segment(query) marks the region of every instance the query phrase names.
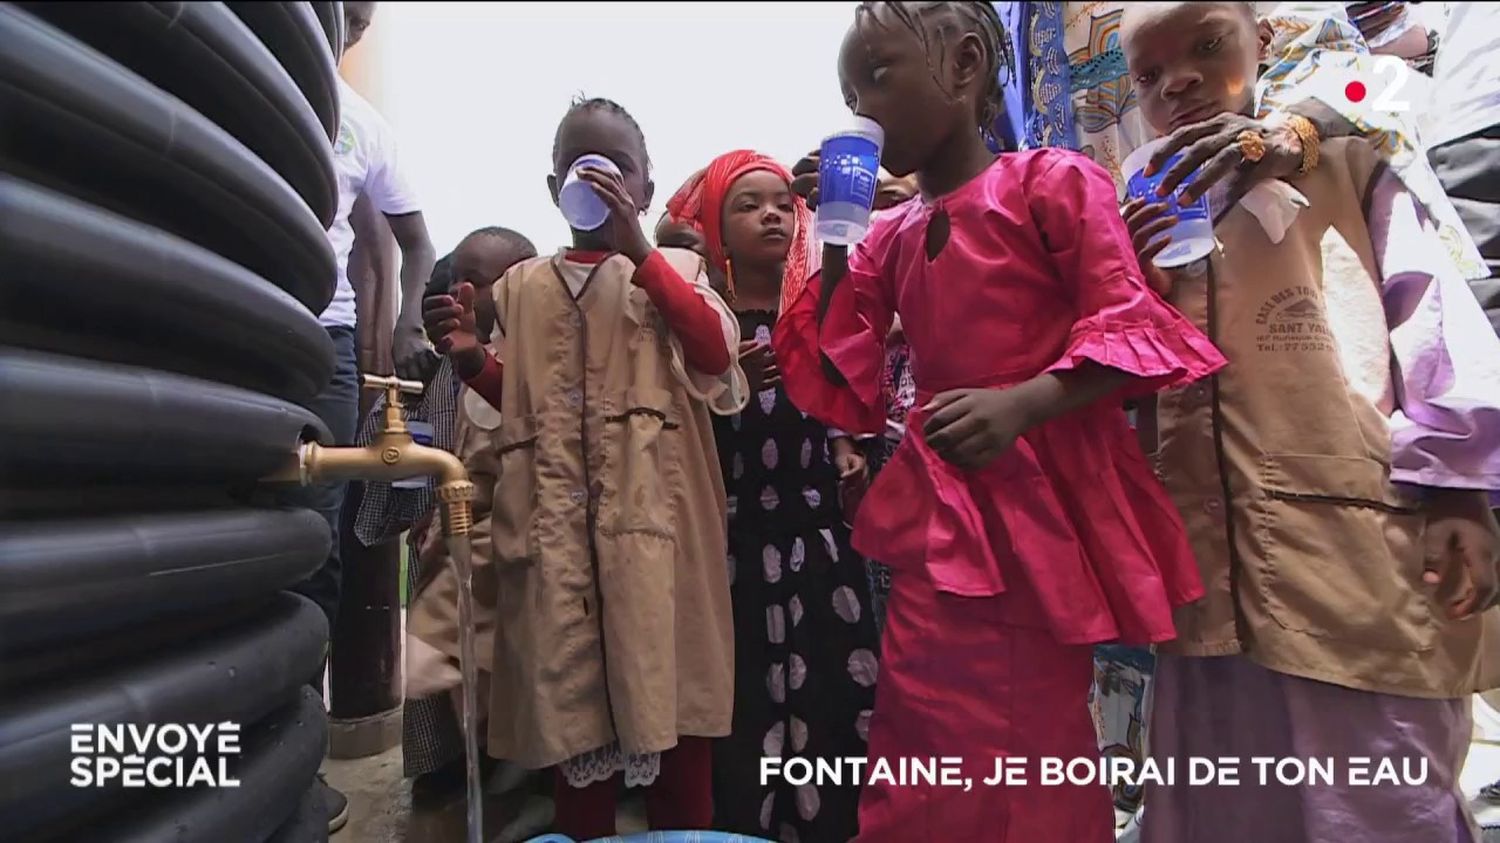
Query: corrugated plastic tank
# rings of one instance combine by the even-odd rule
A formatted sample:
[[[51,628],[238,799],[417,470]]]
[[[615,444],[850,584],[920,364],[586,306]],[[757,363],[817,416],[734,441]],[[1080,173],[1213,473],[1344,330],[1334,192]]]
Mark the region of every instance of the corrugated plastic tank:
[[[316,317],[334,294],[334,257],[325,234],[338,198],[331,143],[338,124],[336,64],[344,22],[338,2],[0,3],[0,786],[0,838],[24,841],[326,841],[326,817],[310,790],[325,747],[327,724],[321,703],[305,683],[321,662],[329,630],[315,605],[282,589],[306,577],[327,555],[330,531],[317,513],[274,507],[255,481],[278,465],[304,434],[327,440],[319,419],[301,407],[331,377],[332,345]],[[70,785],[72,724],[225,722],[242,723],[242,751],[229,767],[239,787],[179,789],[80,788]]]

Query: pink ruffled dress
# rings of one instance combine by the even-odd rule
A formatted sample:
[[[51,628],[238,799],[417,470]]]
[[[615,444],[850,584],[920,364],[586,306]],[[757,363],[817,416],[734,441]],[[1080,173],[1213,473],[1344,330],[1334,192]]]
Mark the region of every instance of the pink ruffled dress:
[[[1012,386],[1045,372],[1067,370],[1090,361],[1137,375],[1132,393],[1176,387],[1211,374],[1226,363],[1208,339],[1146,286],[1120,216],[1112,180],[1084,156],[1064,150],[1043,149],[1002,155],[981,176],[928,204],[915,200],[881,219],[850,257],[848,274],[835,294],[819,335],[816,312],[821,279],[803,295],[777,328],[774,351],[795,404],[827,423],[857,433],[881,433],[887,418],[880,386],[884,341],[894,313],[899,312],[917,367],[918,400],[904,441],[867,496],[855,523],[855,548],[888,563],[895,572],[924,568],[938,591],[972,597],[998,596],[1019,581],[1048,629],[1060,643],[1155,642],[1173,638],[1172,607],[1201,597],[1202,588],[1181,521],[1140,450],[1118,401],[1110,399],[1027,431],[1012,450],[984,469],[967,473],[941,460],[923,440],[921,406],[946,389]],[[838,387],[825,378],[818,353],[828,357],[848,382]],[[948,238],[929,259],[927,239],[941,240],[942,214],[948,218]]]
[[[1102,169],[1077,153],[1046,149],[1004,155],[971,182],[929,204],[914,200],[882,217],[850,256],[849,269],[818,326],[819,278],[780,320],[772,340],[786,389],[797,406],[828,424],[859,435],[883,433],[888,415],[883,392],[884,340],[898,312],[915,361],[917,397],[905,437],[857,511],[852,542],[860,553],[887,563],[893,573],[877,698],[870,730],[870,760],[962,754],[966,775],[988,776],[995,757],[1097,755],[1086,704],[1093,642],[1150,643],[1174,638],[1172,608],[1204,593],[1182,523],[1142,453],[1117,397],[1026,431],[1011,450],[983,469],[966,472],[943,461],[924,442],[922,407],[938,393],[959,388],[1002,388],[1091,361],[1136,375],[1132,394],[1175,387],[1209,375],[1225,363],[1206,337],[1146,287],[1118,210],[1114,183]],[[987,788],[970,790],[870,782],[860,805],[860,841],[950,839],[1112,841],[1108,791],[1101,787]],[[848,383],[836,386],[824,373],[824,355]]]

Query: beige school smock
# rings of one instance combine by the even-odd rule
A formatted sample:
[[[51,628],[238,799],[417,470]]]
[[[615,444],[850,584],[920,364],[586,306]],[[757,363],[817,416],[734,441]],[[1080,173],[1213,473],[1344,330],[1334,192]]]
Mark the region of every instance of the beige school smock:
[[[1243,205],[1230,209],[1216,225],[1217,247],[1203,272],[1175,272],[1171,301],[1215,342],[1231,363],[1213,379],[1159,396],[1160,450],[1156,465],[1188,527],[1207,595],[1175,612],[1178,640],[1161,646],[1163,652],[1201,656],[1242,654],[1271,670],[1357,689],[1416,697],[1451,698],[1494,684],[1480,675],[1481,621],[1450,622],[1423,582],[1425,518],[1412,488],[1392,483],[1393,469],[1415,469],[1443,485],[1482,485],[1493,478],[1440,474],[1460,461],[1425,460],[1423,448],[1392,448],[1411,419],[1401,415],[1403,401],[1428,400],[1449,386],[1433,373],[1429,337],[1452,338],[1457,321],[1466,338],[1484,318],[1446,261],[1432,222],[1367,143],[1356,138],[1325,141],[1320,166],[1289,183],[1307,199],[1278,243]],[[1439,443],[1452,458],[1464,449],[1461,412],[1451,438]],[[1467,354],[1500,352],[1486,327]],[[1406,300],[1411,311],[1386,313]]]
[[[575,298],[561,275],[558,255],[519,263],[493,285],[498,322],[493,344],[504,367],[500,421],[465,458],[478,485],[490,485],[489,542],[475,531],[476,593],[482,566],[493,579],[493,600],[477,607],[481,628],[493,628],[487,749],[490,755],[534,767],[548,766],[618,741],[626,754],[660,752],[675,746],[679,735],[717,737],[729,734],[733,692],[733,640],[726,564],[726,505],[709,412],[736,413],[745,401],[745,382],[736,363],[722,379],[687,371],[680,347],[644,291],[631,283],[635,265],[618,254],[599,264]],[[709,289],[701,258],[688,250],[662,249],[663,256],[720,312],[733,360],[739,337],[729,308]],[[450,602],[441,612],[414,607],[409,629],[456,658],[456,630]],[[451,600],[455,592],[434,582],[418,602]]]

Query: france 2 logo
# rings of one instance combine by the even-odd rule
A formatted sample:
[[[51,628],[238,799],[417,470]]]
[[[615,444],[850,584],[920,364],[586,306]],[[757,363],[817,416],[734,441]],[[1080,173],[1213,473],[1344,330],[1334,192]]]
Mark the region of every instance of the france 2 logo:
[[[1368,75],[1351,68],[1344,71],[1339,92],[1346,101],[1357,106],[1362,105],[1372,92],[1373,86],[1375,95],[1364,108],[1374,111],[1405,113],[1411,111],[1411,105],[1401,95],[1409,80],[1412,69],[1402,58],[1389,55],[1374,56],[1374,79],[1368,79]]]

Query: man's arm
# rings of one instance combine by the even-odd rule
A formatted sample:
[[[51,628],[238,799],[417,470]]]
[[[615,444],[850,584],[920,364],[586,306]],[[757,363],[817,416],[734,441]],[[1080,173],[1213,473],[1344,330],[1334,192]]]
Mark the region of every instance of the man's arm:
[[[411,213],[386,216],[402,256],[400,275],[401,305],[397,319],[392,346],[397,374],[402,378],[426,382],[436,369],[438,357],[427,344],[422,324],[422,297],[432,271],[436,256],[421,211]]]

